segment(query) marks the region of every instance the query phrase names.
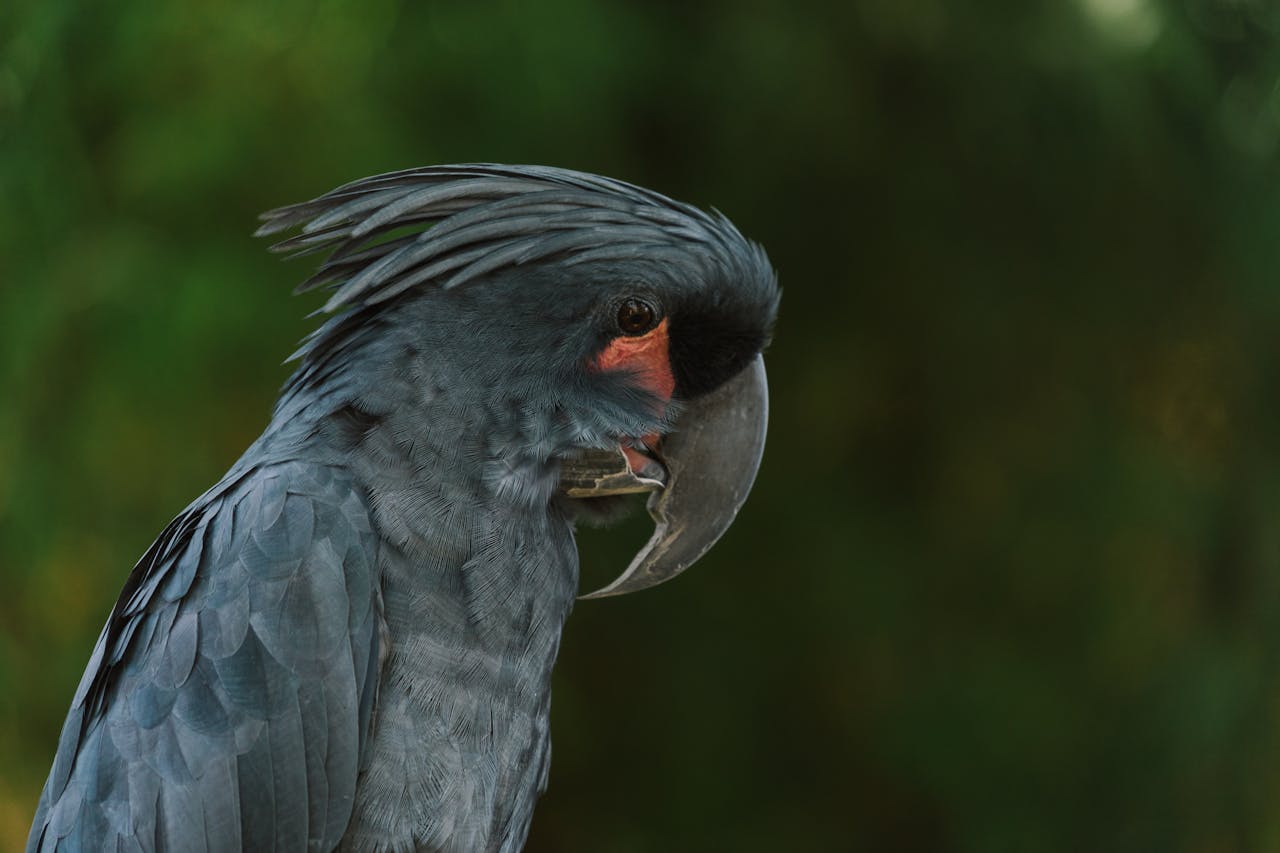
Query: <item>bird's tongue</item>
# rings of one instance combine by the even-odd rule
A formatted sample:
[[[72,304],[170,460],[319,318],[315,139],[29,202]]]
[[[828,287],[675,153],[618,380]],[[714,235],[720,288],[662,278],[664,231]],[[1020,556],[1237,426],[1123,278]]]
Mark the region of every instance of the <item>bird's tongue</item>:
[[[649,453],[658,447],[659,437],[655,432],[636,440],[625,441],[619,446],[631,472],[641,479],[665,482],[666,478],[664,466]]]

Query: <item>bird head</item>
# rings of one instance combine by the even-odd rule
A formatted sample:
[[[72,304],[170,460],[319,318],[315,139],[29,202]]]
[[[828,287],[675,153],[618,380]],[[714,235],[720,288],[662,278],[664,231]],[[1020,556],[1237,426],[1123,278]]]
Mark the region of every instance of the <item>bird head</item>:
[[[308,202],[268,212],[259,234],[274,234],[302,225],[301,233],[272,248],[300,254],[328,250],[329,256],[298,290],[330,289],[327,311],[342,311],[308,339],[295,385],[324,372],[326,362],[353,335],[394,310],[421,335],[423,347],[455,364],[457,376],[521,412],[523,450],[554,470],[555,501],[578,514],[602,515],[625,494],[648,491],[654,534],[616,581],[586,597],[609,596],[646,588],[675,576],[701,557],[729,527],[750,490],[762,454],[767,420],[767,389],[761,353],[769,339],[780,297],[774,273],[761,247],[745,239],[728,220],[630,184],[578,172],[544,167],[480,164],[416,169],[363,179]]]

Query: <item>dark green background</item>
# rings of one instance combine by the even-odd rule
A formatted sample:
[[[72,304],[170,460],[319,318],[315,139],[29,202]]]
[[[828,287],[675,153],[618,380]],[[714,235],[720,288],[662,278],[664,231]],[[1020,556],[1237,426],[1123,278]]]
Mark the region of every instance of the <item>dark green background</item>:
[[[288,296],[309,263],[282,264],[249,236],[256,213],[364,175],[419,164],[475,160],[546,163],[612,174],[724,212],[770,251],[786,292],[769,366],[774,390],[771,441],[756,490],[730,536],[690,575],[648,594],[580,605],[569,623],[557,672],[552,781],[535,820],[530,850],[1221,851],[1280,849],[1280,232],[1280,7],[1270,0],[845,0],[841,2],[335,2],[5,0],[0,15],[0,849],[21,844],[70,697],[99,628],[129,568],[171,516],[214,481],[260,430],[315,300]],[[646,535],[643,521],[584,537],[585,583],[602,584]]]

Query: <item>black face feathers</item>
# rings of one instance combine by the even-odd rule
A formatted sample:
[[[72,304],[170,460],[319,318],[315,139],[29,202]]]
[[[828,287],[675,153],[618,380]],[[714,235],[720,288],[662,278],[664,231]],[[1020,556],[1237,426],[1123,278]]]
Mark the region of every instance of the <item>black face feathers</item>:
[[[768,330],[761,328],[754,318],[737,316],[733,309],[712,311],[700,306],[692,306],[686,310],[677,313],[671,330],[670,345],[670,358],[676,385],[676,395],[683,399],[692,399],[715,389],[745,367],[767,344]]]
[[[314,200],[268,212],[258,234],[276,234],[300,225],[303,232],[271,248],[300,255],[328,250],[329,256],[297,292],[323,288],[333,291],[323,310],[347,308],[368,318],[377,312],[370,309],[421,287],[451,289],[520,267],[558,266],[565,274],[615,295],[634,285],[657,293],[672,318],[672,356],[680,393],[687,397],[711,389],[742,367],[767,339],[778,299],[775,277],[762,248],[744,238],[728,220],[631,184],[579,172],[547,167],[474,164],[420,168],[367,178],[338,188]]]

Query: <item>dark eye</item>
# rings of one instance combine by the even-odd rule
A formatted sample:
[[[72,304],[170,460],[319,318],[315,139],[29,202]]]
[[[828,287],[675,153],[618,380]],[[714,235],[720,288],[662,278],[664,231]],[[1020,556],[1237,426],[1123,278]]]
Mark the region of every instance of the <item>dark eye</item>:
[[[644,300],[632,297],[625,300],[619,306],[617,316],[617,326],[625,335],[634,336],[646,333],[655,326],[658,318],[658,313],[652,305]]]

